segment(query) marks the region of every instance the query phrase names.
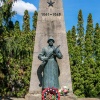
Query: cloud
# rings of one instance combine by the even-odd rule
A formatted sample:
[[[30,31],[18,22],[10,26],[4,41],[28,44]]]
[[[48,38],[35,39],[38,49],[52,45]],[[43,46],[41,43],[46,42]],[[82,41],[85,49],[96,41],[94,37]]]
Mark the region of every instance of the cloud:
[[[21,0],[19,0],[13,4],[13,6],[12,10],[17,12],[17,14],[22,15],[24,15],[24,11],[27,10],[30,12],[32,12],[32,13],[36,10],[38,9],[32,4],[28,2],[25,2]]]
[[[0,7],[4,4],[2,3],[4,2],[0,1]]]

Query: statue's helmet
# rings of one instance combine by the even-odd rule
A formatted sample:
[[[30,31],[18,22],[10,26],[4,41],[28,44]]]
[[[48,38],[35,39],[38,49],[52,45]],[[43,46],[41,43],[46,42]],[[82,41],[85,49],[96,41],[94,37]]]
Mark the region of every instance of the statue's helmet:
[[[52,40],[54,44],[55,41],[53,37],[49,37],[48,41],[47,42],[48,44],[50,40]]]

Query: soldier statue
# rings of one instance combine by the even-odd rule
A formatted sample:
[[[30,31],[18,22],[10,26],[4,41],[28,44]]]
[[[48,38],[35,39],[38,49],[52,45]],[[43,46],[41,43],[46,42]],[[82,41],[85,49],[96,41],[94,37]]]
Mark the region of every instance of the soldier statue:
[[[53,37],[50,37],[47,42],[48,44],[49,45],[45,47],[41,50],[43,51],[38,55],[39,60],[43,61],[41,65],[39,65],[43,67],[43,71],[42,84],[42,88],[44,89],[50,87],[48,88],[53,88],[53,87],[58,89],[59,87],[59,78],[58,80],[59,74],[59,68],[56,58],[62,59],[63,56],[62,55],[58,47],[60,46],[55,47],[53,44],[54,42],[55,44],[55,39],[54,41]]]

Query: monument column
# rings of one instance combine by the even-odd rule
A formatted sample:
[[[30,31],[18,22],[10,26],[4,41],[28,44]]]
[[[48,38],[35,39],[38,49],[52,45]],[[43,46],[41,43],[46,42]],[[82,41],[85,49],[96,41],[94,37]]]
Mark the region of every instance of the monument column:
[[[38,54],[41,52],[42,48],[48,45],[47,42],[48,39],[51,35],[55,40],[55,44],[53,45],[61,45],[60,48],[61,51],[63,55],[63,59],[59,60],[57,58],[60,70],[59,83],[60,81],[60,87],[65,86],[67,85],[72,93],[72,83],[71,78],[70,65],[69,61],[68,48],[66,34],[65,23],[64,18],[64,14],[63,9],[62,0],[40,0],[39,10],[38,15],[37,27],[36,32],[35,43],[33,55],[33,60],[31,74],[30,86],[29,90],[29,94],[35,94],[33,95],[41,93],[41,87],[39,85],[39,81],[37,75],[37,70],[39,66],[41,63],[42,62],[38,60]]]

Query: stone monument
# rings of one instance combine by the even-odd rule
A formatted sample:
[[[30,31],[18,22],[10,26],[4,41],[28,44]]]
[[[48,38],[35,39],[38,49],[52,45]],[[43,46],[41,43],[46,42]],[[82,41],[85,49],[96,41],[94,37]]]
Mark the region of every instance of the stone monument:
[[[64,16],[63,9],[62,0],[40,0],[39,10],[38,17],[36,33],[35,42],[34,50],[33,55],[33,60],[31,74],[31,78],[30,82],[29,93],[26,97],[27,100],[41,100],[41,97],[38,96],[41,94],[42,89],[39,84],[40,84],[37,74],[37,72],[38,68],[41,63],[41,62],[38,58],[38,56],[41,51],[43,47],[47,46],[47,41],[50,36],[52,36],[55,40],[55,44],[53,45],[61,45],[60,48],[61,53],[62,51],[63,59],[57,59],[58,65],[59,65],[60,73],[59,79],[60,87],[65,86],[67,85],[71,93],[72,91],[72,85],[71,76],[70,67],[68,51],[68,47],[67,43],[66,32],[64,20]]]

